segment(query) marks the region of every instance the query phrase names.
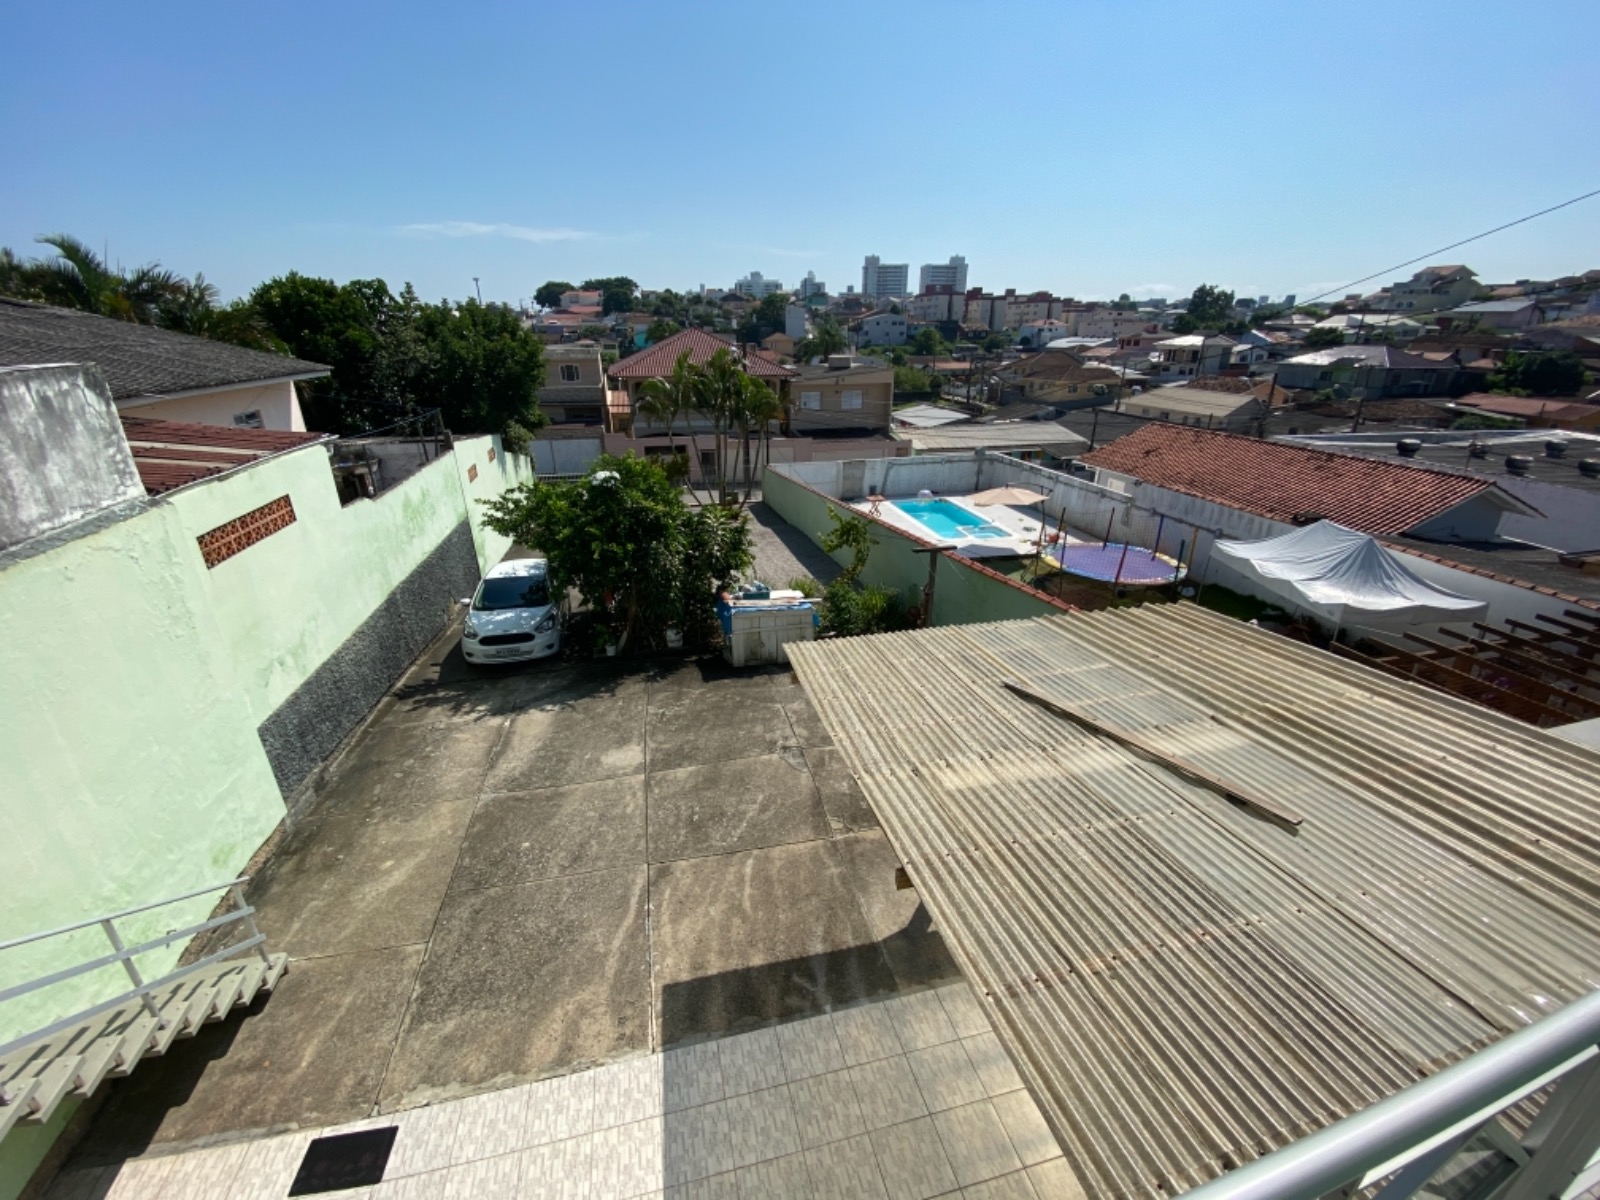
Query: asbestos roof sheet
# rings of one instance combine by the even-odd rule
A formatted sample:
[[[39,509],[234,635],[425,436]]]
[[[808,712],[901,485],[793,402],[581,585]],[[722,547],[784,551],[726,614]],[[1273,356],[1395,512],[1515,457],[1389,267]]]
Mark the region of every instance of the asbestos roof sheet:
[[[1399,534],[1451,509],[1495,485],[1489,480],[1221,433],[1160,423],[1148,425],[1082,457],[1083,464],[1142,479],[1149,484],[1189,494],[1274,520],[1291,521],[1300,513],[1315,513],[1366,534]],[[1157,406],[1161,390],[1125,400],[1126,407]]]
[[[329,373],[328,366],[99,315],[0,297],[0,365],[56,363],[95,363],[104,375],[116,401],[287,379],[311,378]]]
[[[1365,1107],[1600,986],[1600,755],[1518,722],[1183,603],[790,645],[791,663],[1092,1200],[1173,1196]],[[1001,682],[1010,679],[1303,816],[1298,827],[1270,819],[1163,763],[1013,694]]]

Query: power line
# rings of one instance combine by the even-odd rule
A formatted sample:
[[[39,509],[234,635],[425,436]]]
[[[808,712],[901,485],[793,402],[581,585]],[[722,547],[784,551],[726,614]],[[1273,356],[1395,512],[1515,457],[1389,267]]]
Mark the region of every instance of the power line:
[[[1313,296],[1306,300],[1297,302],[1297,306],[1311,303],[1319,299],[1386,275],[1403,268],[1420,262],[1577,203],[1600,194],[1599,188],[1561,203],[1432,251]]]

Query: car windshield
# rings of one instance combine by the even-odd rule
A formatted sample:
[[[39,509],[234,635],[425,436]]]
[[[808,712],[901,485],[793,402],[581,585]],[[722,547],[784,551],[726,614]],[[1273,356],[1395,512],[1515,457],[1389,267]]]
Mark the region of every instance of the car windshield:
[[[543,577],[510,576],[484,580],[473,605],[474,610],[483,611],[522,608],[535,608],[548,606],[550,602],[547,580]]]

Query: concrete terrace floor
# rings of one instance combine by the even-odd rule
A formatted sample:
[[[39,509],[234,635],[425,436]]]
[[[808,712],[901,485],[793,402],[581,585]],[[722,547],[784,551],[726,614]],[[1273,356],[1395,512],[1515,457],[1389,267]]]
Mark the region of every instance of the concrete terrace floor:
[[[733,673],[715,660],[533,664],[491,674],[465,664],[453,630],[440,639],[314,784],[315,800],[249,887],[270,947],[294,960],[278,990],[245,1016],[209,1026],[117,1084],[76,1152],[75,1167],[383,1115],[555,1076],[639,1054],[734,1034],[960,978],[914,892],[895,890],[893,852],[791,672]]]

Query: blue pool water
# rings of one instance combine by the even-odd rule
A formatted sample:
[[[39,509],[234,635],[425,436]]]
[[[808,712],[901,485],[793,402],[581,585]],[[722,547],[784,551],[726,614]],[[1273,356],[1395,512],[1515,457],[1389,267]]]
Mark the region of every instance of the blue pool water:
[[[985,521],[975,513],[945,498],[892,501],[894,506],[922,524],[942,540],[963,540],[1003,538],[1010,535],[1005,529]]]

